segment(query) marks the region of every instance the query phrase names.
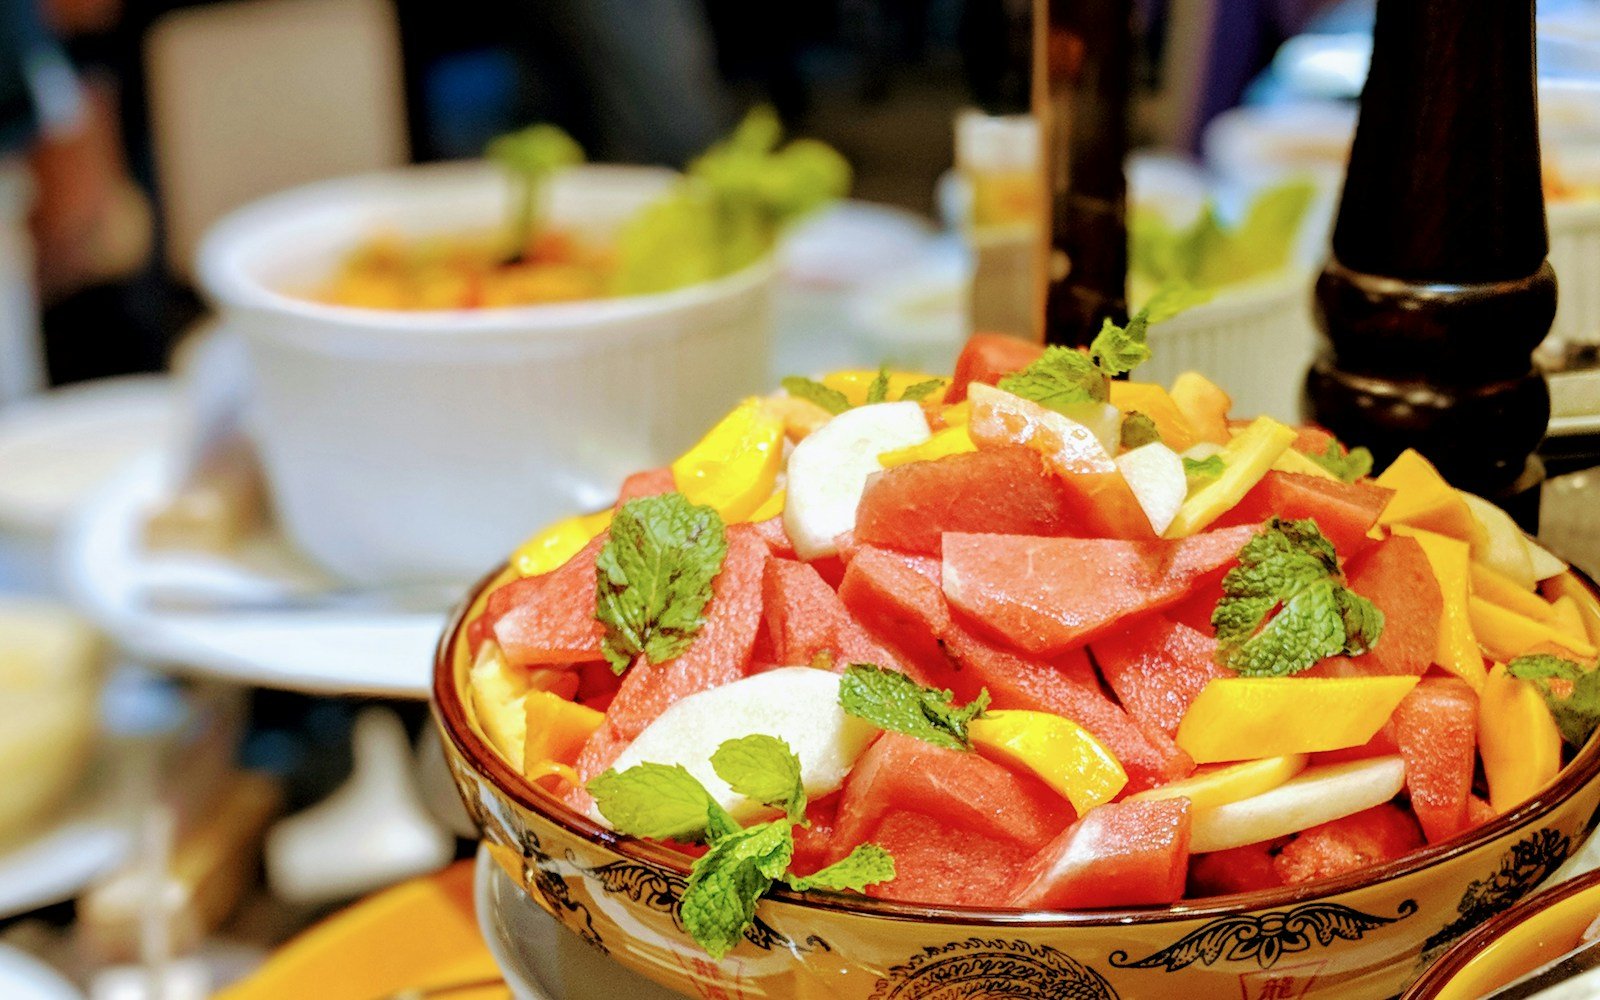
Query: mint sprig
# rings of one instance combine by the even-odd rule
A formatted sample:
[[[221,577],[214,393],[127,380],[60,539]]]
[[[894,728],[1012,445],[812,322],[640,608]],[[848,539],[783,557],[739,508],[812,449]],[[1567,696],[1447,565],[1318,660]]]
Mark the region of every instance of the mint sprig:
[[[967,731],[968,723],[985,712],[991,700],[986,689],[965,706],[956,706],[952,691],[923,687],[903,673],[870,664],[851,664],[844,673],[840,685],[840,704],[847,714],[866,720],[883,729],[898,732],[947,749],[971,750],[971,743]]]
[[[1074,404],[1103,403],[1109,401],[1109,383],[1112,378],[1129,373],[1152,356],[1147,341],[1149,309],[1137,313],[1124,328],[1107,319],[1086,352],[1071,347],[1051,346],[1026,368],[1001,378],[997,384],[999,389],[1062,412]]]
[[[942,378],[933,378],[907,386],[902,392],[900,397],[901,401],[921,401],[943,388],[949,380]]]
[[[721,568],[728,549],[723,521],[713,508],[690,504],[680,493],[670,493],[627,501],[614,515],[608,539],[597,555],[597,618],[605,627],[601,650],[615,673],[622,674],[641,653],[650,663],[664,663],[688,648],[703,623],[703,611],[711,598],[711,584]]]
[[[1147,342],[1149,319],[1149,310],[1145,309],[1134,315],[1125,327],[1119,326],[1108,318],[1103,321],[1102,327],[1090,345],[1089,354],[1096,367],[1107,377],[1115,377],[1129,373],[1149,359],[1153,354]]]
[[[844,393],[813,379],[802,376],[787,376],[781,380],[781,385],[791,396],[813,402],[834,416],[854,407]],[[945,386],[949,380],[942,378],[933,378],[909,385],[900,394],[899,401],[921,401]],[[869,384],[863,405],[888,401],[890,378],[887,368],[880,368],[873,382]]]
[[[1217,661],[1241,674],[1255,676],[1285,676],[1305,670],[1327,656],[1364,654],[1380,639],[1384,622],[1382,610],[1346,587],[1335,550],[1311,519],[1290,521],[1274,518],[1240,550],[1239,563],[1223,579],[1224,596],[1211,616],[1218,642]]]
[[[857,891],[895,877],[893,858],[877,844],[861,844],[847,857],[808,876],[791,875],[788,870],[794,856],[794,828],[805,823],[806,797],[798,759],[784,740],[767,735],[757,734],[723,742],[711,757],[712,770],[737,793],[784,811],[780,818],[741,827],[684,767],[645,763],[617,772],[609,769],[586,784],[602,815],[618,830],[629,835],[709,844],[709,850],[694,862],[678,909],[686,930],[712,957],[720,959],[736,946],[754,922],[757,903],[780,879],[798,892],[820,889]]]
[[[1600,724],[1600,669],[1586,669],[1578,663],[1548,654],[1535,654],[1518,657],[1507,665],[1507,674],[1532,682],[1542,695],[1564,740],[1575,747],[1582,747]]]
[[[1337,441],[1330,440],[1322,454],[1309,454],[1310,459],[1344,482],[1352,483],[1370,474],[1374,463],[1372,453],[1366,447],[1358,447],[1345,452]]]

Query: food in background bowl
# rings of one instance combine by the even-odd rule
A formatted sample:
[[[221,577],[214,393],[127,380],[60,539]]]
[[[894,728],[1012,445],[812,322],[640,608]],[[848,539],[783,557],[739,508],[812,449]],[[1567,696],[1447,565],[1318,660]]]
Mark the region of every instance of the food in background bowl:
[[[1566,856],[1599,795],[1591,744],[1562,775],[1563,746],[1587,743],[1597,606],[1592,594],[1494,508],[1454,491],[1414,452],[1372,481],[1369,460],[1314,429],[1230,421],[1228,396],[1196,374],[1172,386],[1110,381],[1147,355],[1140,321],[1104,332],[1089,353],[975,337],[950,381],[864,372],[786,381],[786,394],[747,400],[676,464],[631,478],[614,510],[566,521],[533,538],[466,608],[443,642],[435,687],[462,789],[501,862],[581,934],[629,936],[618,957],[676,988],[750,978],[781,992],[803,977],[840,972],[834,996],[920,996],[959,964],[995,964],[995,977],[1069,976],[1109,997],[1273,976],[1309,995],[1392,995],[1415,971],[1403,965],[1463,932],[1483,906],[1524,891]],[[1509,850],[1522,866],[1508,882],[1474,890]],[[1317,969],[1275,968],[1282,957],[1307,950]],[[687,961],[696,944],[724,964]]]

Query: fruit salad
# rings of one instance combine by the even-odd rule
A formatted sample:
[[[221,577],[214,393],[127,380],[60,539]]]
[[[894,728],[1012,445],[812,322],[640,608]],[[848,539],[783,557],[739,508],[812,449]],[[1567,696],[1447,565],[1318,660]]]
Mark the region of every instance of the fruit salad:
[[[783,392],[744,401],[673,465],[629,477],[613,509],[558,522],[527,541],[468,610],[456,661],[470,715],[493,748],[560,808],[681,850],[689,874],[684,925],[713,956],[724,953],[774,885],[920,903],[1048,910],[1140,906],[1310,882],[1369,868],[1468,832],[1544,788],[1600,720],[1595,598],[1494,505],[1450,487],[1424,457],[1409,450],[1374,478],[1371,456],[1315,428],[1233,418],[1225,391],[1194,373],[1168,387],[1126,378],[1148,355],[1142,317],[1124,328],[1108,325],[1087,352],[980,335],[966,345],[951,379],[883,371],[785,379]]]

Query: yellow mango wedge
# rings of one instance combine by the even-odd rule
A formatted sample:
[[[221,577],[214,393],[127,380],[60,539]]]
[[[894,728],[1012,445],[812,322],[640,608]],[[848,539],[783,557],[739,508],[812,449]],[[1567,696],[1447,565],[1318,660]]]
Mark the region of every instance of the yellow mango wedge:
[[[945,406],[941,410],[940,416],[946,427],[966,426],[969,422],[971,414],[971,404],[969,400],[963,400],[962,402]]]
[[[1291,447],[1282,454],[1272,466],[1273,471],[1293,473],[1331,480],[1338,480],[1338,477],[1301,451]]]
[[[1247,677],[1212,679],[1191,704],[1179,726],[1175,741],[1200,764],[1254,759],[1341,749],[1365,744],[1386,723],[1398,704],[1420,679],[1411,675],[1349,678]]]
[[[1189,798],[1193,810],[1203,810],[1259,795],[1285,783],[1300,773],[1307,765],[1308,757],[1302,753],[1246,761],[1234,764],[1203,767],[1190,777],[1128,796],[1128,801],[1149,801],[1180,797]]]
[[[559,568],[594,538],[609,527],[613,512],[608,509],[597,513],[565,518],[550,525],[522,543],[511,556],[510,563],[517,574],[524,577],[541,575]]]
[[[1545,594],[1554,599],[1570,597],[1576,605],[1585,628],[1590,643],[1600,647],[1600,600],[1587,586],[1572,575],[1562,575],[1545,581],[1542,585]]]
[[[1511,810],[1554,780],[1560,768],[1562,738],[1541,695],[1531,682],[1510,676],[1503,664],[1495,664],[1490,670],[1480,698],[1479,725],[1479,748],[1489,789],[1490,804],[1499,814]]]
[[[1256,485],[1297,438],[1296,431],[1268,417],[1260,417],[1231,439],[1219,452],[1225,471],[1185,499],[1176,516],[1163,535],[1168,538],[1186,537],[1201,531],[1239,502],[1250,489]]]
[[[1175,379],[1169,395],[1191,428],[1195,441],[1208,441],[1218,444],[1226,444],[1229,440],[1228,414],[1233,402],[1224,390],[1196,372],[1184,372]]]
[[[879,462],[886,468],[921,461],[929,461],[958,454],[973,452],[977,450],[966,425],[944,428],[932,434],[928,440],[916,445],[883,453],[879,457]]]
[[[1550,606],[1553,613],[1553,623],[1559,631],[1580,643],[1588,644],[1589,640],[1581,610],[1575,599],[1569,595],[1564,595],[1555,599]]]
[[[1018,710],[996,710],[968,723],[968,737],[978,750],[1033,773],[1068,800],[1080,816],[1096,806],[1111,801],[1127,782],[1127,776],[1116,756],[1087,731],[1069,719],[1049,713]]]
[[[1467,542],[1408,525],[1398,524],[1393,527],[1394,534],[1412,537],[1421,546],[1439,584],[1443,599],[1443,611],[1435,663],[1468,683],[1476,691],[1481,690],[1486,676],[1482,653],[1472,629],[1468,608],[1469,588],[1470,547]]]
[[[524,770],[537,769],[547,764],[573,765],[588,739],[604,721],[604,714],[591,708],[568,700],[548,691],[530,691],[525,696],[526,737],[523,754]]]
[[[1183,452],[1198,441],[1187,419],[1165,388],[1157,384],[1127,381],[1112,381],[1110,385],[1110,403],[1125,414],[1132,412],[1142,413],[1151,419],[1165,444],[1174,451]]]
[[[864,405],[869,389],[880,373],[875,370],[841,370],[824,375],[820,381],[826,386],[842,393],[853,406]],[[936,379],[942,380],[945,384],[922,400],[934,406],[941,403],[947,390],[949,379],[945,377],[915,372],[889,371],[887,400],[899,400],[906,389],[915,384]]]
[[[1446,482],[1431,463],[1414,449],[1406,449],[1376,480],[1376,484],[1396,491],[1378,520],[1380,525],[1408,524],[1474,544],[1483,544],[1483,530],[1458,492]]]
[[[530,689],[525,674],[511,669],[495,642],[485,642],[479,652],[468,674],[469,692],[477,724],[490,743],[512,766],[520,771],[523,764],[523,749],[526,737],[526,716],[523,699]]]
[[[1473,630],[1486,654],[1493,660],[1508,662],[1517,657],[1551,646],[1559,647],[1558,654],[1585,661],[1594,659],[1600,652],[1589,641],[1568,635],[1551,622],[1541,622],[1490,603],[1474,595],[1469,601],[1469,613]]]
[[[728,522],[744,521],[773,494],[776,478],[783,465],[784,421],[765,406],[763,400],[752,398],[741,403],[671,466],[676,488],[692,503],[711,506]]]
[[[786,497],[786,490],[778,490],[747,517],[748,522],[761,522],[783,514]]]
[[[1482,563],[1473,562],[1470,568],[1470,584],[1472,593],[1488,602],[1538,621],[1552,621],[1554,614],[1550,604],[1533,592],[1522,587],[1510,578]]]

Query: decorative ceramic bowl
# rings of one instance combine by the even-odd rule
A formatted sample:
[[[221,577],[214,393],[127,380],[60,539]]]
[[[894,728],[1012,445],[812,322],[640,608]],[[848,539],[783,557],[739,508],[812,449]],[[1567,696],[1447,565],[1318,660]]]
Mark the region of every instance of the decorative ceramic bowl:
[[[1540,892],[1491,919],[1458,941],[1404,994],[1402,1000],[1474,1000],[1538,968],[1577,946],[1584,931],[1600,914],[1600,871],[1594,871]]]
[[[1197,900],[1159,908],[1066,912],[1029,912],[988,908],[915,905],[841,894],[777,892],[763,901],[744,942],[720,962],[710,959],[683,930],[677,908],[687,869],[681,854],[619,835],[572,811],[518,774],[496,754],[466,710],[463,694],[470,664],[463,625],[480,607],[499,574],[483,581],[447,625],[436,656],[433,697],[451,773],[493,857],[533,901],[586,941],[633,971],[691,997],[812,997],[842,1000],[974,1000],[994,997],[1099,1000],[1160,997],[1328,998],[1353,999],[1394,997],[1455,940],[1531,891],[1577,850],[1591,830],[1600,798],[1600,738],[1591,740],[1548,788],[1513,811],[1458,837],[1366,871],[1303,886]],[[1584,580],[1585,614],[1600,618],[1600,598]],[[539,958],[530,946],[518,972],[530,974]]]

